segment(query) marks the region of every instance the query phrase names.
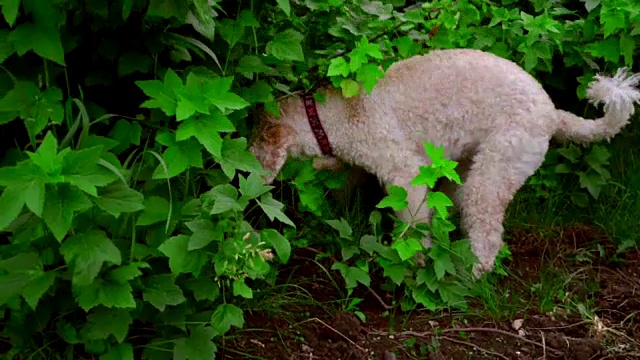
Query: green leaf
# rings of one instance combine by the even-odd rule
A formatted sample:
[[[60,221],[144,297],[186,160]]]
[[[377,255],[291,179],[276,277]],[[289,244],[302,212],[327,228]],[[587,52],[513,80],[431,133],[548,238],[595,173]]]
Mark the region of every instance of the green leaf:
[[[425,286],[420,286],[412,289],[412,296],[415,301],[423,305],[428,310],[434,311],[438,308],[438,304],[436,302],[438,298],[434,292],[430,290]]]
[[[110,271],[105,279],[119,283],[125,283],[138,277],[142,275],[140,268],[150,268],[149,264],[145,262],[135,262],[118,267]]]
[[[269,219],[272,221],[277,218],[278,220],[295,228],[295,225],[282,211],[284,204],[274,199],[271,193],[267,193],[262,195],[258,203]]]
[[[121,255],[118,249],[102,230],[92,230],[86,233],[83,233],[72,236],[64,242],[60,248],[60,252],[63,256],[67,265],[73,272],[73,276],[72,281],[74,285],[88,285],[92,283],[102,268],[105,263],[110,264],[120,265],[121,261]]]
[[[81,191],[66,184],[57,184],[46,187],[45,200],[42,216],[47,226],[52,232],[55,237],[58,241],[62,241],[65,236],[71,227],[72,222],[75,214],[83,211],[89,209],[92,205],[88,199]]]
[[[273,229],[264,229],[261,233],[261,239],[267,244],[273,246],[279,258],[283,264],[287,263],[290,257],[291,251],[291,246],[289,241],[281,234],[277,231]]]
[[[168,177],[172,178],[182,173],[190,167],[203,168],[202,146],[198,142],[192,139],[177,142],[172,141],[162,155],[162,157],[168,169]],[[163,165],[158,165],[153,174],[153,179],[165,179],[166,176]]]
[[[133,321],[129,311],[125,309],[110,309],[103,307],[97,307],[87,317],[87,323],[81,331],[85,335],[87,339],[96,340],[108,339],[110,335],[114,336],[118,343],[122,343],[126,338],[129,328]]]
[[[388,195],[383,198],[376,206],[376,208],[381,208],[390,207],[395,211],[399,211],[406,208],[408,206],[407,195],[407,191],[402,187],[394,185],[389,185],[387,191]]]
[[[304,61],[304,55],[301,43],[304,38],[302,34],[295,30],[291,29],[288,29],[275,35],[273,39],[267,43],[266,50],[267,54],[271,55],[280,60]]]
[[[230,179],[234,178],[236,170],[240,170],[250,172],[258,172],[262,171],[262,167],[260,163],[256,158],[254,154],[247,150],[247,142],[245,138],[238,138],[236,139],[224,139],[221,154],[221,158],[217,159],[219,161],[223,171]]]
[[[378,241],[375,236],[371,235],[363,235],[360,241],[360,248],[366,251],[369,255],[373,255],[374,253],[378,253],[385,252],[387,248]]]
[[[221,38],[228,43],[230,48],[233,48],[237,42],[241,39],[244,34],[245,30],[245,24],[241,21],[236,21],[226,18],[218,22],[217,25],[219,32]]]
[[[339,57],[332,59],[328,67],[327,76],[341,76],[345,77],[349,75],[350,71],[349,65],[346,61],[344,57],[340,56]]]
[[[340,83],[340,87],[342,90],[342,95],[346,98],[354,97],[360,94],[360,85],[355,81],[351,79],[343,79]]]
[[[218,132],[232,132],[236,129],[227,117],[218,112],[209,115],[205,115],[189,118],[180,125],[176,133],[176,141],[182,141],[194,137],[203,145],[208,152],[218,158],[221,156],[222,145],[223,141]]]
[[[15,23],[19,11],[21,0],[3,0],[2,5],[2,13],[6,22],[7,22],[11,28]]]
[[[150,55],[146,55],[135,51],[130,51],[132,52],[127,52],[121,55],[118,60],[118,77],[124,77],[138,72],[144,74],[149,73],[152,68],[153,64],[153,59]],[[134,1],[132,0],[124,0],[127,1]]]
[[[144,210],[140,214],[136,222],[136,225],[141,226],[149,225],[164,221],[166,221],[169,216],[169,202],[165,198],[156,196],[150,196],[144,200]]]
[[[625,13],[616,9],[610,8],[603,8],[600,15],[600,22],[602,23],[604,32],[604,37],[606,38],[615,32],[619,29],[627,29],[627,23]]]
[[[167,19],[174,17],[180,22],[183,23],[187,16],[189,10],[188,3],[184,1],[164,0],[150,0],[146,16],[155,17],[159,17]]]
[[[356,287],[358,282],[366,286],[370,286],[370,276],[363,270],[357,267],[350,267],[345,264],[339,262],[335,262],[331,268],[333,270],[338,270],[341,274],[345,280],[347,289],[351,289]]]
[[[220,293],[220,289],[216,283],[211,279],[201,277],[192,279],[185,283],[185,287],[193,292],[194,298],[198,301],[205,300],[214,301],[219,297]]]
[[[26,201],[26,195],[21,187],[9,187],[5,188],[0,198],[0,215],[0,231],[6,229],[20,214]]]
[[[231,329],[231,325],[241,329],[244,325],[244,317],[242,309],[232,304],[223,304],[219,305],[213,313],[211,319],[211,327],[216,331],[218,335],[222,336]]]
[[[423,247],[419,241],[413,238],[410,238],[406,240],[397,240],[393,243],[392,248],[396,250],[401,259],[404,261],[413,257],[419,252],[423,250]]]
[[[179,339],[175,342],[175,346],[173,350],[173,360],[208,360],[215,359],[217,349],[212,340],[216,335],[216,331],[211,327],[200,325],[191,329],[189,337]]]
[[[276,0],[278,4],[279,7],[284,11],[288,18],[290,16],[291,10],[291,6],[289,0]]]
[[[434,270],[432,267],[428,267],[419,269],[416,275],[416,281],[418,285],[425,284],[431,292],[435,292],[439,286],[439,283]]]
[[[241,296],[249,299],[253,298],[253,293],[251,288],[247,285],[246,284],[243,278],[241,279],[235,280],[233,283],[233,295],[236,296]]]
[[[439,216],[445,218],[448,214],[447,208],[453,206],[453,202],[442,192],[433,191],[428,193],[427,200],[427,204],[430,209],[436,209]]]
[[[108,352],[100,356],[100,360],[134,360],[133,346],[128,343],[120,343],[110,348]],[[134,1],[130,0],[128,1]]]
[[[371,93],[378,81],[380,79],[384,77],[384,72],[377,66],[373,64],[366,64],[358,69],[356,79],[357,81],[361,82],[366,92]]]
[[[103,305],[109,308],[127,308],[131,309],[137,307],[132,293],[133,289],[128,282],[107,281],[97,278],[94,282],[85,286],[72,286],[73,293],[79,305],[84,311],[88,311],[93,308],[99,305]]]
[[[451,275],[456,273],[455,267],[451,259],[450,253],[445,249],[441,246],[437,245],[430,249],[429,253],[429,257],[433,259],[434,263],[434,268],[436,276],[438,280],[442,279],[448,271]]]
[[[140,141],[142,133],[142,128],[139,122],[130,122],[123,119],[120,119],[115,125],[108,136],[118,141],[119,145],[112,150],[116,153],[119,153],[127,149],[131,145],[140,145]]]
[[[396,285],[401,285],[404,279],[407,272],[407,268],[402,264],[398,264],[390,263],[389,265],[383,266],[384,270],[384,275],[390,278]]]
[[[32,309],[35,310],[39,301],[44,294],[52,285],[57,275],[56,271],[44,272],[38,253],[32,252],[28,253],[23,253],[4,260],[0,261],[0,269],[7,273],[0,275],[0,304],[4,304],[13,297],[21,295]]]
[[[244,207],[238,202],[238,193],[236,189],[233,185],[229,184],[224,184],[216,186],[206,193],[214,202],[210,214],[218,214],[223,213],[227,211],[243,211]]]
[[[351,239],[352,235],[352,229],[348,222],[343,218],[339,219],[341,220],[327,220],[326,223],[339,232],[340,236],[341,237],[347,239]]]
[[[118,181],[104,188],[100,189],[98,198],[93,200],[96,205],[108,213],[116,217],[123,213],[135,212],[144,209],[144,198],[142,194],[132,189],[122,182]]]
[[[263,179],[257,173],[253,172],[246,178],[240,175],[239,178],[239,188],[240,192],[244,198],[249,199],[254,199],[266,193],[274,187],[265,185]]]
[[[144,102],[140,107],[151,108],[157,108],[162,110],[166,115],[171,116],[175,115],[176,113],[178,103],[177,100],[177,92],[182,91],[184,87],[182,81],[174,71],[170,69],[168,69],[164,77],[163,81],[155,80],[136,81],[136,85],[141,88],[146,95],[151,98],[151,99]]]
[[[9,34],[9,38],[19,56],[23,55],[28,51],[32,50],[40,56],[46,59],[54,61],[60,65],[65,66],[64,53],[61,40],[60,33],[56,27],[39,24],[26,23],[19,26]]]
[[[224,222],[218,222],[215,226],[209,219],[197,219],[190,222],[186,222],[185,224],[193,233],[190,237],[188,243],[188,251],[204,248],[213,241],[219,241],[224,239]]]
[[[636,43],[633,37],[626,35],[622,34],[620,37],[620,51],[625,61],[625,65],[629,67],[633,66],[633,55],[635,51],[636,47]]]
[[[230,92],[231,86],[233,82],[233,77],[221,77],[217,78],[209,79],[202,84],[202,95],[213,105],[217,107],[220,111],[225,112],[228,110],[237,110],[242,109],[250,105],[247,101],[243,99],[235,93]]]
[[[15,50],[12,44],[9,40],[9,35],[10,33],[8,29],[0,29],[0,65],[15,52]],[[0,120],[0,125],[2,122]]]
[[[157,249],[169,258],[169,265],[173,274],[177,275],[181,273],[192,273],[197,277],[208,259],[205,253],[198,250],[190,251],[188,250],[190,236],[180,235],[169,238],[161,245]]]
[[[173,306],[178,305],[186,301],[182,291],[178,286],[174,284],[175,276],[170,274],[164,274],[162,275],[157,275],[149,277],[146,282],[146,285],[143,290],[143,300],[149,302],[160,311],[164,311],[167,306]]]

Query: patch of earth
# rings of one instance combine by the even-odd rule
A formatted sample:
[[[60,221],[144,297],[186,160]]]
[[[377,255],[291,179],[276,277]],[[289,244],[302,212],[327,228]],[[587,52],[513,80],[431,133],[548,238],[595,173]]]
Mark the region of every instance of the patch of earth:
[[[316,261],[312,249],[297,249],[289,267],[280,272],[284,281],[304,287],[312,301],[298,303],[276,314],[267,310],[255,311],[247,316],[245,330],[239,331],[219,349],[219,359],[343,360],[444,359],[566,359],[577,360],[606,359],[640,359],[640,252],[636,250],[622,255],[624,261],[605,262],[615,249],[603,235],[589,227],[577,226],[559,231],[556,240],[548,241],[522,231],[511,231],[509,243],[513,256],[507,268],[521,280],[535,281],[544,267],[559,267],[568,271],[581,271],[583,277],[597,284],[597,294],[586,294],[596,300],[592,318],[559,311],[545,314],[537,311],[535,306],[523,310],[512,318],[498,321],[483,313],[480,303],[466,314],[441,312],[425,315],[426,311],[404,312],[384,309],[382,302],[391,303],[392,295],[376,288],[374,293],[360,292],[352,296],[365,298],[358,308],[367,316],[365,324],[351,313],[341,312],[336,302],[341,296]],[[585,267],[584,254],[597,242],[608,255],[593,258]],[[509,277],[499,281],[498,288],[509,285],[513,278]],[[328,270],[332,262],[327,259],[323,266]],[[536,302],[533,297],[525,301]]]

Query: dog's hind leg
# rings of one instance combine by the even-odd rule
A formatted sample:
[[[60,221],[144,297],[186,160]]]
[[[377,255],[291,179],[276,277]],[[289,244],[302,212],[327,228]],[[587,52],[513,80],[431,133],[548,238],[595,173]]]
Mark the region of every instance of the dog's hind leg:
[[[479,145],[463,187],[462,204],[462,226],[468,235],[473,252],[478,258],[479,262],[474,268],[474,275],[477,277],[493,269],[496,257],[503,243],[503,221],[506,208],[518,190],[543,162],[548,147],[549,139],[542,131],[507,128],[499,131],[488,137],[483,143]]]

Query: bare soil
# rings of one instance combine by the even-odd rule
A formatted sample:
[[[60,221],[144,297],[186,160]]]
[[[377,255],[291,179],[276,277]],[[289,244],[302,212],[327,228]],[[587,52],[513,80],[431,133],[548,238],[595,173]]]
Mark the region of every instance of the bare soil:
[[[235,333],[219,350],[220,359],[306,359],[310,360],[421,359],[640,359],[640,252],[633,250],[617,257],[611,243],[591,227],[581,226],[559,230],[552,241],[526,231],[511,231],[508,241],[513,255],[507,266],[512,275],[499,281],[495,288],[513,297],[515,312],[492,316],[482,301],[473,301],[472,310],[462,313],[415,311],[411,313],[385,309],[382,303],[391,304],[393,295],[376,288],[375,293],[361,292],[353,295],[365,299],[358,307],[366,316],[365,324],[351,313],[341,312],[337,300],[343,298],[319,264],[330,269],[330,261],[314,260],[315,253],[308,249],[297,249],[289,267],[282,270],[282,282],[299,286],[313,301],[296,301],[292,299],[279,311],[274,299],[246,317],[246,329]],[[531,291],[532,284],[540,284],[545,270],[562,269],[572,280],[559,290],[551,311],[543,313],[538,305],[546,292]],[[580,308],[587,310],[580,315]]]

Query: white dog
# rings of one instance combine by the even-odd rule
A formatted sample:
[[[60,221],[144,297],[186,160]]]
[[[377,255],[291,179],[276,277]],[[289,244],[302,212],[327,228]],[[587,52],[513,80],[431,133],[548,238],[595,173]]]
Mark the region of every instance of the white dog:
[[[270,184],[289,156],[320,156],[319,166],[333,166],[335,158],[361,167],[378,177],[383,184],[393,184],[404,187],[408,193],[409,208],[397,215],[404,221],[430,221],[429,209],[421,204],[426,196],[426,188],[410,186],[410,181],[417,175],[420,166],[430,163],[424,152],[425,141],[444,146],[448,158],[468,164],[461,169],[464,186],[456,192],[454,199],[461,209],[462,226],[470,240],[472,248],[479,261],[474,270],[477,276],[491,270],[502,243],[504,213],[515,193],[543,162],[551,137],[585,143],[612,138],[628,123],[640,98],[636,85],[640,80],[640,74],[631,75],[621,68],[614,77],[597,76],[587,89],[588,99],[594,104],[604,103],[604,117],[591,121],[556,108],[540,84],[515,63],[486,52],[468,49],[437,50],[396,63],[389,68],[385,76],[371,93],[344,99],[336,88],[320,89],[328,101],[317,105],[317,114],[330,144],[332,153],[328,156],[322,138],[316,138],[317,129],[312,130],[303,99],[293,96],[280,100],[281,120],[262,114],[250,149],[271,175],[264,179]],[[430,246],[430,238],[424,238],[423,245]]]

